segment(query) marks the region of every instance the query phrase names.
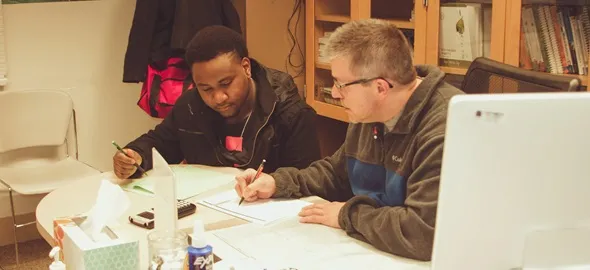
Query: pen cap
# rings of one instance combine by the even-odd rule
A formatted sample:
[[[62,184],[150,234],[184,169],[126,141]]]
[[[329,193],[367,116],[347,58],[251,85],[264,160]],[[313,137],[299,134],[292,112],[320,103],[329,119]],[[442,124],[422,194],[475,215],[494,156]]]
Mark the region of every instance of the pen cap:
[[[207,242],[205,238],[205,230],[204,226],[203,221],[199,219],[195,219],[194,223],[193,232],[192,242],[192,246],[196,248],[203,248],[207,246]]]

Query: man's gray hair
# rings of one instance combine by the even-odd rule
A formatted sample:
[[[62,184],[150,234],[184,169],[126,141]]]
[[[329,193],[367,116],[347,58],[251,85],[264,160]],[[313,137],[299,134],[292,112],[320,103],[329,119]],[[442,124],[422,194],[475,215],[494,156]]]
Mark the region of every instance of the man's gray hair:
[[[412,50],[402,32],[393,24],[384,20],[374,19],[365,19],[361,20],[356,20],[345,24],[336,29],[330,36],[325,52],[330,59],[337,57],[346,57],[350,58],[351,72],[357,76],[365,78],[370,77],[383,77],[402,85],[406,85],[412,82],[416,77],[416,72],[413,65]]]

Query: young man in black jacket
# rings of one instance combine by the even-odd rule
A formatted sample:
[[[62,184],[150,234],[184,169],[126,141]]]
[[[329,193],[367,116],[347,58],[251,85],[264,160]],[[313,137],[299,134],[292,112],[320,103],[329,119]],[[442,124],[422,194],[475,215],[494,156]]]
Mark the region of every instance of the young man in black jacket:
[[[137,177],[141,175],[133,165],[136,161],[146,170],[153,168],[151,150],[154,146],[170,165],[182,162],[215,166],[231,166],[239,168],[257,168],[264,158],[266,162],[264,172],[271,172],[280,167],[291,167],[304,168],[314,161],[320,159],[320,154],[315,124],[316,112],[300,98],[296,85],[289,74],[265,67],[249,57],[245,42],[240,34],[224,26],[210,26],[199,31],[187,46],[186,59],[192,71],[192,77],[196,87],[184,93],[177,101],[172,111],[160,124],[127,145],[124,150],[131,158],[127,157],[119,152],[112,157],[115,174],[122,179]]]

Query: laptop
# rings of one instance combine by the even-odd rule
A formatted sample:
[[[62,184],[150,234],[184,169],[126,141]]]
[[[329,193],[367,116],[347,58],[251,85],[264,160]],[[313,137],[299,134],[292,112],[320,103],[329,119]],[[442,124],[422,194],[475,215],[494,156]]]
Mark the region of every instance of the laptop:
[[[454,96],[450,102],[448,114],[441,177],[432,263],[432,270],[457,270],[566,269],[580,266],[590,268],[590,156],[590,93],[563,93],[486,94]]]

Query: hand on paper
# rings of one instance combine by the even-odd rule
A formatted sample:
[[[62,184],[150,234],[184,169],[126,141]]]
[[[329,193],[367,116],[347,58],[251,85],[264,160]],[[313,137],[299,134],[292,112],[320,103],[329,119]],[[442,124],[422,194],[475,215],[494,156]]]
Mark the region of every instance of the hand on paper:
[[[142,162],[142,157],[138,153],[133,150],[129,149],[123,149],[127,155],[131,156],[133,158],[130,158],[118,151],[116,153],[113,157],[113,165],[114,171],[117,177],[121,179],[126,179],[136,172],[137,168],[134,165],[136,161],[140,165]]]
[[[267,174],[261,173],[258,179],[254,180],[256,174],[256,170],[252,169],[248,169],[236,177],[235,189],[237,193],[240,197],[244,197],[245,201],[252,202],[250,201],[255,201],[258,199],[266,199],[271,197],[275,192],[276,188],[275,181],[273,177]]]
[[[332,227],[336,228],[340,228],[338,221],[339,214],[341,209],[345,203],[341,202],[331,202],[327,203],[317,203],[303,207],[299,214],[301,222],[306,223],[312,223],[321,224]]]

